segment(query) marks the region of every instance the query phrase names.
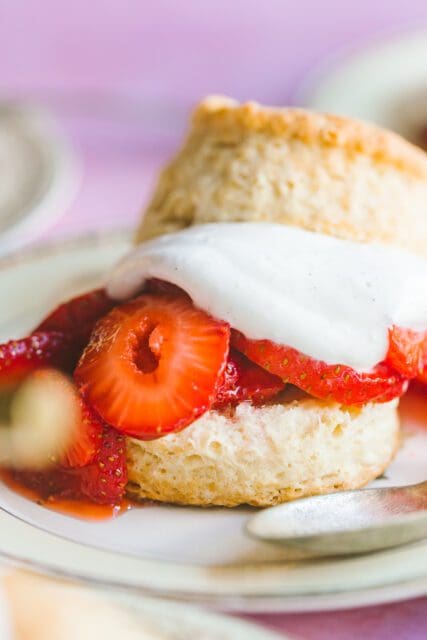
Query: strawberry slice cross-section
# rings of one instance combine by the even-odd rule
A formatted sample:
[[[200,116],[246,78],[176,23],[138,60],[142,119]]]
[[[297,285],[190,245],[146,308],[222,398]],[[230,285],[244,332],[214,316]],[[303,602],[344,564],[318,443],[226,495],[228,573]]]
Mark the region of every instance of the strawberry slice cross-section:
[[[126,434],[142,439],[152,439],[171,432],[176,432],[187,426],[211,407],[227,360],[230,330],[227,324],[212,317],[198,308],[184,295],[158,294],[145,294],[116,308],[98,322],[75,371],[75,378],[86,400],[106,422]]]

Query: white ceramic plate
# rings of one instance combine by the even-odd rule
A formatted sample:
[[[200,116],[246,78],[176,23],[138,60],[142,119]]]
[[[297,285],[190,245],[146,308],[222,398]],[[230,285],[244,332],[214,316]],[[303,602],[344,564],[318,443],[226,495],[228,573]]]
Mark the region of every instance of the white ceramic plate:
[[[0,554],[5,558],[43,571],[126,588],[136,588],[147,593],[197,600],[232,609],[258,611],[312,610],[325,607],[353,606],[408,597],[427,593],[427,542],[376,554],[339,560],[299,561],[279,547],[258,543],[245,537],[242,527],[251,509],[199,509],[168,506],[153,506],[132,510],[114,520],[101,522],[82,521],[47,510],[23,498],[2,485],[0,489]],[[100,284],[107,269],[129,246],[126,237],[92,237],[53,247],[46,247],[25,256],[0,260],[0,340],[21,335],[33,327],[54,304],[81,291]],[[427,398],[413,395],[404,401],[402,415],[405,426],[404,446],[384,479],[376,484],[401,484],[425,480],[427,453]]]
[[[39,108],[9,103],[0,103],[0,254],[12,251],[40,234],[62,214],[76,191],[77,177],[76,161],[71,151],[49,115]]]
[[[331,112],[370,121],[391,129],[413,140],[418,127],[427,127],[427,29],[384,37],[363,47],[345,51],[321,62],[305,80],[294,97],[295,103],[322,111]]]

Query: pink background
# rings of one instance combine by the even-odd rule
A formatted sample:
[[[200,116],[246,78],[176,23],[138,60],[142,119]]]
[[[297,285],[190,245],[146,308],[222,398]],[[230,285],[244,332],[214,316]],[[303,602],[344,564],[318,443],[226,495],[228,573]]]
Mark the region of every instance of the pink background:
[[[0,97],[26,97],[45,103],[54,110],[63,128],[70,136],[82,163],[83,178],[77,198],[49,235],[62,236],[97,229],[108,229],[133,225],[148,194],[158,167],[176,145],[191,105],[206,93],[225,93],[241,99],[253,99],[274,104],[290,103],[298,85],[318,61],[344,47],[356,45],[387,32],[427,24],[427,3],[423,0],[363,0],[348,2],[341,0],[118,0],[77,0],[67,3],[56,0],[0,0]],[[351,640],[362,637],[388,640],[392,638],[421,640],[427,636],[427,598],[406,603],[344,612],[253,617],[257,622],[310,639],[323,640],[336,638]]]

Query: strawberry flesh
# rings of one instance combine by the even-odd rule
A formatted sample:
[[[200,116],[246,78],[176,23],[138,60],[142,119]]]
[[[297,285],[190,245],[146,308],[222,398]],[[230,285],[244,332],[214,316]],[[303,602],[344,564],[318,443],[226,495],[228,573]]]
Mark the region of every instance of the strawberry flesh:
[[[243,353],[251,360],[281,378],[283,382],[292,384],[315,397],[323,399],[329,399],[347,405],[356,405],[365,404],[372,401],[379,402],[386,402],[394,398],[399,397],[406,391],[409,382],[401,374],[394,370],[386,363],[379,363],[372,372],[360,373],[347,366],[341,365],[329,365],[323,362],[315,360],[290,347],[279,345],[267,340],[249,340],[242,333],[232,330],[232,345]]]
[[[70,468],[77,468],[85,466],[93,461],[99,448],[99,440],[103,431],[104,426],[102,422],[92,409],[80,397],[81,421],[72,443],[62,457],[59,464],[63,467]]]
[[[37,491],[40,496],[46,500],[53,498],[76,499],[88,499],[93,502],[101,504],[118,504],[124,496],[127,479],[126,454],[124,438],[113,429],[104,424],[96,439],[96,450],[92,462],[80,468],[71,468],[59,466],[48,471],[12,471],[14,478],[26,486]]]
[[[248,401],[255,405],[260,404],[269,400],[278,394],[285,386],[282,380],[277,376],[270,373],[266,370],[252,362],[246,357],[231,347],[226,366],[216,395],[213,409],[219,409],[228,405],[236,405],[241,402]]]
[[[115,430],[105,425],[102,432],[98,437],[99,448],[92,463],[76,471],[80,481],[80,489],[83,496],[97,503],[112,504],[119,502],[124,495],[127,479],[126,450],[125,438]]]
[[[89,340],[90,335],[94,326],[98,320],[111,310],[115,303],[107,295],[104,289],[98,289],[74,298],[60,305],[41,322],[35,331],[53,332],[61,333],[65,336],[68,343],[69,360],[71,363],[71,370],[76,365],[82,351]]]
[[[144,294],[129,303],[116,307],[98,322],[75,371],[75,378],[86,400],[106,422],[126,434],[142,439],[156,438],[167,433],[179,431],[204,413],[212,406],[228,356],[230,328],[226,323],[216,320],[193,305],[187,296],[166,294]]]
[[[394,326],[389,330],[389,349],[386,358],[386,362],[394,369],[407,378],[412,379],[423,375],[427,361],[427,332],[419,332]]]
[[[52,366],[67,370],[71,364],[67,338],[61,333],[53,331],[38,331],[25,338],[8,342],[0,345],[0,387],[12,386],[17,384],[34,371],[44,367]]]

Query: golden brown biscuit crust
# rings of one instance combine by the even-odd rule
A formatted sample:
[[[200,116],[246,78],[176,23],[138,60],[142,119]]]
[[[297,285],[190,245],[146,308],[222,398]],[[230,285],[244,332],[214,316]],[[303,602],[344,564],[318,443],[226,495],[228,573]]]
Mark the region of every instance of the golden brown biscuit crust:
[[[209,98],[201,103],[195,112],[189,133],[182,147],[162,173],[137,235],[138,242],[194,224],[235,221],[283,223],[356,241],[388,243],[427,256],[427,155],[395,135],[367,124],[334,116],[293,109],[275,109],[262,107],[253,103],[242,105],[224,98]]]
[[[210,96],[201,102],[194,111],[192,121],[194,127],[211,131],[215,130],[222,136],[251,132],[261,133],[275,137],[297,139],[308,144],[321,144],[328,147],[338,147],[354,153],[361,153],[379,162],[389,164],[409,173],[427,180],[427,156],[423,151],[392,132],[361,121],[297,108],[271,108],[262,106],[255,102],[240,104],[235,100],[221,96]]]

